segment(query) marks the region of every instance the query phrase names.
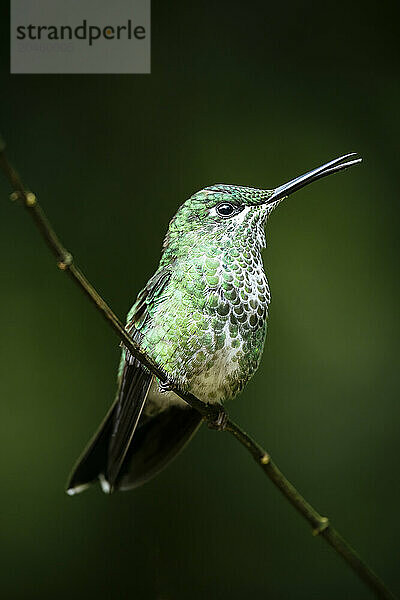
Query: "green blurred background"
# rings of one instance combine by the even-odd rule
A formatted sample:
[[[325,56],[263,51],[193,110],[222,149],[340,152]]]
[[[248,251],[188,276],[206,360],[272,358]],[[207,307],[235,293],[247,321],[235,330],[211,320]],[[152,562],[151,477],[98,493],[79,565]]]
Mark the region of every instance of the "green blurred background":
[[[152,1],[152,75],[142,76],[9,76],[8,8],[1,4],[0,123],[12,159],[39,198],[60,235],[92,282],[121,318],[156,267],[166,226],[180,203],[198,189],[219,182],[271,188],[341,153],[357,150],[364,158],[364,165],[300,191],[278,209],[267,227],[269,247],[264,258],[272,292],[268,340],[261,368],[241,397],[230,405],[231,415],[269,450],[282,469],[312,503],[333,522],[395,591],[400,592],[399,567],[399,337],[399,116],[398,3],[233,2],[199,3]],[[183,454],[155,480],[134,492],[105,496],[96,487],[76,498],[67,497],[63,490],[69,470],[114,397],[119,341],[84,297],[56,266],[26,214],[7,200],[9,187],[0,177],[1,345],[1,589],[7,599],[136,598],[143,600],[369,598],[370,594],[323,540],[312,538],[308,527],[232,438],[203,428]]]

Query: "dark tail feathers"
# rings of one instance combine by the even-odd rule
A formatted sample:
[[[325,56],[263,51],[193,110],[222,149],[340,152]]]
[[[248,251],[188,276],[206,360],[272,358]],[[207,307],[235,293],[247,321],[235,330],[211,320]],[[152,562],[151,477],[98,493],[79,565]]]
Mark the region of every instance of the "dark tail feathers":
[[[201,423],[201,417],[198,412],[191,408],[182,408],[173,406],[152,417],[142,416],[140,420],[124,460],[119,477],[113,487],[109,485],[107,477],[108,453],[115,407],[113,405],[96,434],[79,460],[72,473],[67,485],[67,493],[73,495],[82,491],[95,481],[99,479],[103,490],[108,493],[117,490],[125,490],[132,489],[141,485],[153,477],[167,465],[181,451],[198,429]]]

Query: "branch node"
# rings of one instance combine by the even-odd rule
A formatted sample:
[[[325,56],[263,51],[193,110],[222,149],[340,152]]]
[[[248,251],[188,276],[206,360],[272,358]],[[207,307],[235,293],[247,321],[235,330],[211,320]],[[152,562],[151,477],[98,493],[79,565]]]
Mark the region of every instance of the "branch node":
[[[271,461],[271,456],[267,453],[266,453],[260,458],[260,462],[262,465],[266,465],[270,463]]]
[[[29,192],[27,191],[23,193],[21,191],[17,190],[10,194],[10,200],[14,202],[18,200],[22,200],[27,207],[31,207],[38,203],[35,195],[33,192]]]
[[[317,527],[312,530],[312,536],[316,536],[320,534],[324,531],[330,526],[329,519],[326,517],[321,517]]]
[[[31,192],[27,192],[25,195],[25,200],[26,206],[30,207],[33,206],[37,203],[37,200],[35,194]]]
[[[68,269],[72,264],[73,262],[73,258],[72,254],[68,253],[65,253],[62,258],[57,264],[57,266],[60,270],[64,271]]]

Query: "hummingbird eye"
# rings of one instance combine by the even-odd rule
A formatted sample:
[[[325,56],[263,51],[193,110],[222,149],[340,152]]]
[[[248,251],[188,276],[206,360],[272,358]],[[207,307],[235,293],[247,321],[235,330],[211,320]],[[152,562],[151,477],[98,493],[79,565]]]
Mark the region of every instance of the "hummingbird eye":
[[[228,217],[232,215],[235,211],[235,206],[227,202],[223,202],[216,206],[216,211],[218,215],[224,217]]]

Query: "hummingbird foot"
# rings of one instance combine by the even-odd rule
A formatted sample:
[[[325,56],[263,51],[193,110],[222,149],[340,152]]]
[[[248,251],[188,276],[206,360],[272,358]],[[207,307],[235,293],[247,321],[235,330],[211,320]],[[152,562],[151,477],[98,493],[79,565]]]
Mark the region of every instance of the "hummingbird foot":
[[[225,430],[228,420],[228,414],[225,409],[222,407],[217,409],[215,416],[206,419],[207,425],[210,429],[215,429],[213,430],[221,431]]]
[[[160,381],[159,384],[159,392],[162,393],[166,393],[174,390],[175,386],[171,381],[166,381],[164,382]]]

